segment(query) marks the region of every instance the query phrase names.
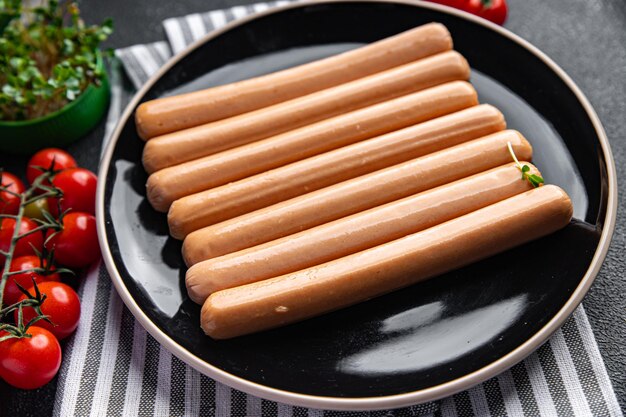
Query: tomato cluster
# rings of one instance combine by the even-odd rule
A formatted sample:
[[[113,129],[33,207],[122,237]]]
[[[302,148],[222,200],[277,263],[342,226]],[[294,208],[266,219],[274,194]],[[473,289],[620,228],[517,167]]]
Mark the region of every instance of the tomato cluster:
[[[8,337],[16,335],[0,329],[0,378],[13,386],[24,389],[38,388],[50,381],[57,373],[61,360],[61,349],[59,341],[71,335],[77,327],[80,315],[80,302],[76,291],[70,286],[62,282],[62,273],[69,268],[73,269],[86,267],[98,259],[100,253],[96,233],[95,211],[96,175],[87,169],[78,167],[73,157],[63,150],[52,148],[37,152],[29,161],[26,172],[26,178],[30,184],[37,183],[42,186],[32,190],[38,197],[29,203],[23,195],[28,195],[24,184],[16,175],[0,171],[0,214],[9,215],[0,219],[0,266],[5,270],[6,257],[16,228],[20,235],[27,234],[16,242],[7,269],[8,273],[2,297],[2,308],[17,305],[23,306],[4,317],[0,317],[0,322],[18,327],[43,314],[48,320],[40,319],[26,329],[27,337]],[[35,298],[35,292],[43,300],[39,306],[31,307],[28,301]],[[54,190],[54,196],[42,195],[47,190]],[[53,227],[42,230],[41,224],[53,224]],[[22,207],[22,218],[16,217]],[[26,290],[31,296],[26,295],[22,289]]]

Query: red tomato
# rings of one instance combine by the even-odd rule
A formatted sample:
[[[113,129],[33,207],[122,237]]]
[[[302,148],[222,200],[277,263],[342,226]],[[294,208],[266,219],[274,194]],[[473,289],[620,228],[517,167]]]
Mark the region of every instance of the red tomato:
[[[506,20],[508,10],[506,0],[431,0],[429,1],[449,6],[474,14],[498,24],[502,25]]]
[[[97,235],[95,218],[92,214],[77,212],[71,212],[63,217],[63,230],[58,232],[48,241],[47,248],[50,249],[54,248],[56,260],[63,265],[77,268],[87,266],[99,258],[100,253]],[[48,235],[52,234],[53,230],[49,230]]]
[[[35,167],[41,167],[45,169],[51,169],[55,171],[60,171],[71,168],[77,167],[77,163],[70,154],[63,150],[55,148],[48,148],[39,151],[32,156],[28,163],[26,175],[28,181],[32,184],[39,175],[43,172]]]
[[[16,303],[23,294],[19,289],[16,284],[18,284],[27,289],[33,286],[32,279],[34,278],[38,285],[46,281],[61,281],[59,273],[54,273],[47,275],[42,275],[35,272],[27,272],[19,274],[10,275],[5,286],[3,298],[3,305],[7,306]],[[26,255],[13,259],[10,267],[10,271],[15,271],[26,270],[42,266],[40,260],[36,255]],[[54,271],[54,266],[50,268]]]
[[[74,332],[78,324],[80,316],[80,303],[79,298],[75,291],[68,285],[58,282],[44,282],[38,285],[39,292],[48,295],[41,307],[41,311],[55,324],[53,325],[43,320],[36,322],[37,326],[45,329],[51,332],[58,340],[62,340]],[[23,309],[23,318],[25,324],[37,315],[35,311],[32,307],[27,307]],[[18,319],[18,311],[14,312],[16,324]],[[22,294],[19,300],[26,300],[26,295]],[[34,295],[34,289],[31,285],[29,292]]]
[[[498,24],[502,25],[506,20],[508,10],[506,0],[469,0],[465,10]]]
[[[47,330],[33,325],[27,331],[32,337],[18,338],[10,338],[0,343],[0,377],[12,386],[22,389],[35,389],[44,385],[54,378],[61,364],[61,348],[57,339]],[[7,335],[7,332],[1,331],[0,337]]]
[[[39,232],[36,232],[18,240],[14,252],[13,257],[17,257],[25,255],[30,255],[35,253],[31,245],[39,251],[42,251],[43,247],[43,233]],[[1,220],[0,225],[0,250],[8,252],[15,228],[16,222],[14,219],[6,218]],[[39,226],[35,222],[27,218],[23,217],[20,224],[19,233],[23,234],[34,229]],[[4,262],[5,257],[0,254],[0,263]]]
[[[63,191],[63,196],[60,201],[61,205],[61,212],[71,208],[72,211],[89,213],[90,214],[95,214],[95,199],[97,183],[97,178],[95,174],[87,169],[79,168],[73,168],[64,171],[56,175],[53,180],[52,184]],[[48,204],[50,213],[56,217],[59,215],[57,202],[55,198],[50,198]]]
[[[0,213],[7,214],[17,214],[20,203],[20,198],[6,191],[2,191],[0,194]],[[10,191],[14,193],[20,194],[25,191],[25,187],[21,180],[11,173],[6,172],[2,172],[0,178],[0,182],[2,186],[7,188]]]

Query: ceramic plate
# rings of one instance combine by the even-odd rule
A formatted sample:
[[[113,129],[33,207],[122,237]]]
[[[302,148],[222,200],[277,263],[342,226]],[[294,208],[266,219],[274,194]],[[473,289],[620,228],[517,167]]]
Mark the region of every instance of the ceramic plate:
[[[179,358],[205,374],[238,389],[273,400],[310,407],[354,410],[398,407],[441,398],[485,380],[514,365],[540,346],[571,314],[591,285],[605,256],[615,221],[616,193],[614,164],[602,126],[583,94],[557,65],[527,42],[501,28],[474,17],[435,5],[397,1],[351,2],[341,1],[292,5],[252,16],[206,37],[170,61],[137,95],[124,113],[101,166],[98,199],[99,234],[106,264],[117,289],[132,313],[155,338]],[[473,69],[472,81],[483,103],[492,103],[505,114],[509,127],[521,131],[534,145],[534,161],[548,182],[562,186],[573,199],[575,220],[562,231],[528,245],[378,299],[288,327],[226,341],[215,341],[205,336],[198,325],[200,308],[187,298],[183,280],[185,272],[180,242],[169,238],[165,215],[153,211],[145,197],[146,174],[141,165],[142,142],[137,136],[132,112],[142,101],[257,76],[341,52],[432,21],[444,23],[452,33],[456,49],[467,58]]]

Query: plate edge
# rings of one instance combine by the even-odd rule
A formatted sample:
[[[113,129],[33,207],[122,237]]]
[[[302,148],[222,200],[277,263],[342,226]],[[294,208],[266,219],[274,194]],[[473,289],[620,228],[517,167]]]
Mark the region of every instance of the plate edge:
[[[183,51],[173,57],[150,78],[127,105],[105,149],[98,172],[99,178],[96,197],[96,211],[98,236],[104,262],[118,293],[133,315],[148,332],[152,336],[169,351],[184,362],[205,375],[234,388],[267,399],[304,407],[356,411],[398,408],[436,400],[458,393],[497,375],[518,363],[537,349],[564,323],[579,305],[595,279],[607,254],[615,226],[617,210],[617,188],[616,169],[609,142],[601,122],[586,96],[562,68],[535,46],[512,32],[486,20],[450,7],[417,0],[323,0],[298,2],[270,9],[236,20],[192,43]],[[269,387],[240,378],[205,362],[178,344],[158,328],[139,307],[126,287],[115,266],[106,236],[104,212],[104,197],[106,172],[109,168],[113,151],[125,122],[132,114],[140,99],[157,80],[176,63],[202,44],[234,28],[261,17],[291,9],[320,4],[345,3],[356,3],[360,2],[404,4],[434,10],[453,15],[486,27],[517,43],[538,57],[565,82],[586,111],[599,138],[606,163],[608,178],[608,192],[604,226],[597,248],[589,268],[568,300],[549,322],[519,347],[484,367],[457,379],[422,390],[380,397],[350,398],[319,396],[296,393]]]

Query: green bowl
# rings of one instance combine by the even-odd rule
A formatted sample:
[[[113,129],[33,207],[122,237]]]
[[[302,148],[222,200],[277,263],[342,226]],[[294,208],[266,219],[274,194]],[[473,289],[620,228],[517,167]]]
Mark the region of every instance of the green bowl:
[[[110,90],[108,80],[105,73],[100,86],[90,85],[78,98],[59,110],[37,119],[21,121],[0,121],[0,152],[4,152],[16,154],[31,154],[44,147],[63,147],[81,138],[96,126],[107,110],[110,96]]]

